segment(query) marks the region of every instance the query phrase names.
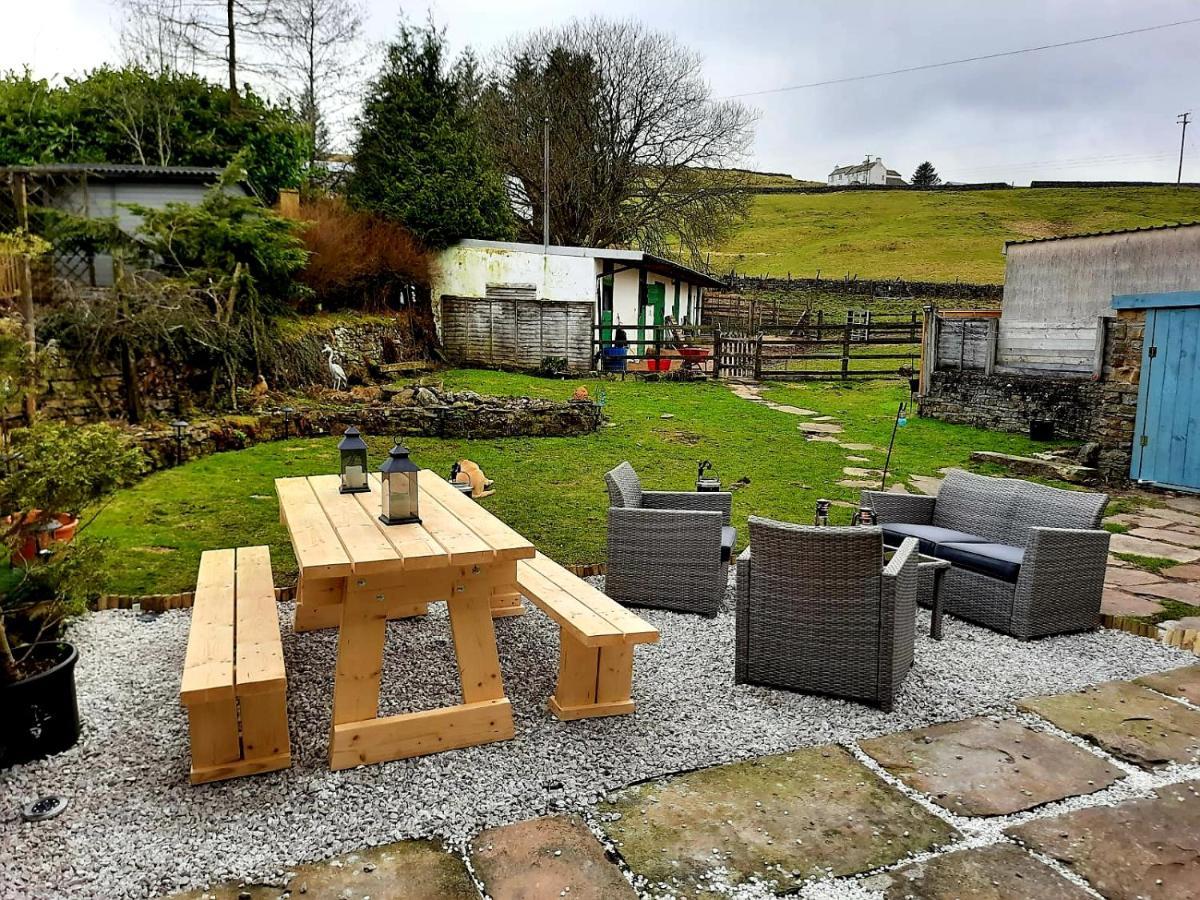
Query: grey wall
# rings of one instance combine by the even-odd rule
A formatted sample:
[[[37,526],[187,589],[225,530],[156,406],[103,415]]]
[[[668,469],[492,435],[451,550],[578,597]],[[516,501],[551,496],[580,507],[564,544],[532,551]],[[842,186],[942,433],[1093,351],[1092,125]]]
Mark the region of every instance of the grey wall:
[[[1098,317],[1113,317],[1111,302],[1114,294],[1200,290],[1200,225],[1088,237],[1009,246],[996,360],[997,371],[1092,373],[1097,356]]]

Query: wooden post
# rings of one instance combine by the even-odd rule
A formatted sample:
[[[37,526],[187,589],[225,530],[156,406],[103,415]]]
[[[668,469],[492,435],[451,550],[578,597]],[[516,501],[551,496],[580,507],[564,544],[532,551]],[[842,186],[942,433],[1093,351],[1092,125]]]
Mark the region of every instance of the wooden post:
[[[848,379],[849,367],[849,362],[851,347],[851,327],[848,320],[843,329],[841,372],[841,378],[844,380]]]
[[[761,380],[762,374],[762,352],[764,336],[761,332],[757,336],[755,343],[754,360],[754,377],[756,381]]]
[[[20,253],[17,260],[20,297],[20,308],[28,351],[31,359],[36,352],[36,330],[32,288],[32,273],[28,253]],[[18,226],[28,235],[29,229],[28,204],[26,175],[22,173],[12,173],[12,192]],[[27,384],[24,396],[24,411],[27,421],[31,424],[36,414],[36,397],[33,385]]]
[[[713,371],[713,376],[714,380],[719,379],[721,366],[722,339],[719,321],[714,327]]]

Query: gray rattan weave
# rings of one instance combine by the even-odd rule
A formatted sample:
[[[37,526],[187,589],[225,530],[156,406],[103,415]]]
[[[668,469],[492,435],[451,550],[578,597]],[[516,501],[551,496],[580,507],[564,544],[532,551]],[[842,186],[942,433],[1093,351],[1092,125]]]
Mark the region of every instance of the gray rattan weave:
[[[885,568],[881,529],[799,526],[752,516],[749,520],[750,546],[736,561],[736,681],[844,697],[868,702],[890,711],[896,693],[913,662],[917,576],[917,541],[906,540]]]
[[[719,611],[727,582],[728,565],[721,560],[721,529],[730,523],[732,499],[728,492],[707,493],[643,491],[639,478],[627,461],[605,474],[610,500],[608,515],[606,593],[619,602],[715,616]]]
[[[1025,550],[1016,584],[953,566],[946,574],[941,588],[945,612],[1024,639],[1089,629],[1097,624],[1102,596],[1110,535],[1099,526],[1108,498],[1105,494],[1062,490],[1015,479],[991,478],[951,469],[936,498],[864,491],[861,501],[872,506],[880,524],[897,523],[932,525],[959,531]],[[924,603],[932,584],[931,579],[921,579],[921,598]]]

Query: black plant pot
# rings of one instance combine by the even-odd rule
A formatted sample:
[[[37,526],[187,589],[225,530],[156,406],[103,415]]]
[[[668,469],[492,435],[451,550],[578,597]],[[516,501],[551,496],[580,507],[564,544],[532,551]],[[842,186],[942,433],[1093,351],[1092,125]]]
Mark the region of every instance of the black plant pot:
[[[51,666],[30,677],[16,682],[0,685],[0,709],[4,710],[4,725],[0,730],[0,769],[64,751],[74,745],[78,739],[81,727],[75,689],[74,670],[78,657],[76,649],[69,643],[57,642],[43,645],[37,653]]]

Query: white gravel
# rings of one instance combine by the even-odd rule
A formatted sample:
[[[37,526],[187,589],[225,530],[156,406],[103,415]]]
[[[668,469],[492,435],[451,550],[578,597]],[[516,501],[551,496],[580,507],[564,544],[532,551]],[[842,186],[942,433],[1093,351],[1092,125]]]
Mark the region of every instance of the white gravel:
[[[231,879],[278,881],[286,867],[375,844],[416,836],[436,836],[458,847],[480,829],[562,809],[580,810],[615,788],[663,774],[817,744],[840,742],[988,712],[1009,711],[1009,702],[1025,695],[1062,691],[1188,664],[1195,657],[1113,630],[1025,643],[947,618],[944,642],[926,639],[928,614],[920,613],[916,663],[890,715],[855,703],[732,684],[734,620],[728,607],[716,620],[649,609],[642,614],[661,630],[661,644],[640,646],[635,653],[635,716],[561,723],[544,706],[555,685],[558,628],[538,611],[496,622],[503,670],[518,732],[513,741],[331,773],[326,760],[336,632],[291,633],[292,606],[281,604],[293,755],[291,770],[196,787],[189,786],[186,720],[177,695],[189,621],[188,611],[170,611],[148,622],[125,610],[96,613],[74,624],[71,637],[81,651],[77,677],[85,731],[78,747],[56,757],[0,773],[0,898],[144,897]],[[457,677],[444,607],[435,606],[429,618],[389,624],[381,713],[385,715],[457,702]],[[64,793],[72,803],[61,817],[38,825],[19,822],[18,807],[44,793]]]

